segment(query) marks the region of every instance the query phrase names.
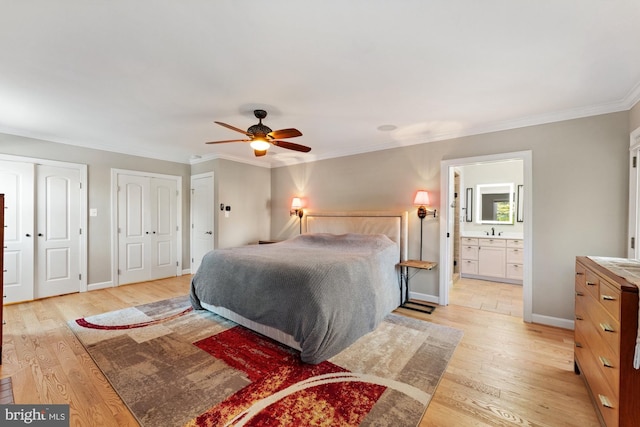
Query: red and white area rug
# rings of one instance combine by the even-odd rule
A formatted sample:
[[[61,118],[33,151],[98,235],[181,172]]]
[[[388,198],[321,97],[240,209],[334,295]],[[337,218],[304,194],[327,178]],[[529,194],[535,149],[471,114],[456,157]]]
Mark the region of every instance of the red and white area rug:
[[[365,425],[388,426],[414,426],[418,424],[462,335],[459,330],[391,314],[376,329],[330,360],[316,365],[302,364],[298,352],[208,312],[191,310],[186,296],[80,319],[68,324],[142,426],[352,426]]]

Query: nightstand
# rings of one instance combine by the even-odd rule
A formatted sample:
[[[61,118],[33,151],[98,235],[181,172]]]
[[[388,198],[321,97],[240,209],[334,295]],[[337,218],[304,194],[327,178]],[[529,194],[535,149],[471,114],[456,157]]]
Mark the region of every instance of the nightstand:
[[[435,310],[435,306],[420,302],[409,300],[409,269],[413,268],[421,270],[432,270],[437,266],[437,262],[417,260],[407,260],[399,263],[398,265],[401,269],[401,273],[400,277],[401,281],[401,302],[400,307],[430,314]]]

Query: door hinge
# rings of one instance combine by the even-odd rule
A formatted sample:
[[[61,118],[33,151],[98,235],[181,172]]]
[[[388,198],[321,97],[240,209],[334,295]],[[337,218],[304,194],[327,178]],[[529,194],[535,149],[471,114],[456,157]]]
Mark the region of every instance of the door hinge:
[[[121,275],[121,271],[119,268],[117,271],[118,276],[119,275]]]
[[[176,226],[176,231],[179,231],[179,226]]]
[[[637,156],[634,156],[632,159],[632,167],[635,168],[637,167]]]
[[[635,249],[635,237],[631,237],[631,249]]]
[[[79,274],[79,280],[82,280],[82,276],[83,275]]]
[[[448,231],[446,234],[447,239],[448,238],[450,237],[450,233]]]
[[[177,260],[176,262],[176,266],[179,266],[179,262]]]
[[[80,227],[79,232],[79,234],[82,235],[82,230]]]
[[[122,228],[118,227],[118,233],[121,233],[121,229]]]

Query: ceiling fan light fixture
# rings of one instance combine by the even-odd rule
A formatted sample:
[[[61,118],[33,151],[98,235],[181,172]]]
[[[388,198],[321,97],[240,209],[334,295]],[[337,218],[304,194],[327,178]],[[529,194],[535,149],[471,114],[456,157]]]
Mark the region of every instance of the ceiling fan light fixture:
[[[270,144],[266,141],[261,139],[254,139],[250,144],[250,145],[254,150],[261,151],[265,151],[269,148]]]

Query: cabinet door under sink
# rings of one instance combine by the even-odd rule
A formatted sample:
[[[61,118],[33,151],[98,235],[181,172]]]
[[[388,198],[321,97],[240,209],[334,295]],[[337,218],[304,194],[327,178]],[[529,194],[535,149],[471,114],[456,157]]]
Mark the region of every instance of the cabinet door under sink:
[[[484,276],[505,277],[506,255],[505,248],[498,248],[487,246],[480,246],[478,253],[478,274]]]

